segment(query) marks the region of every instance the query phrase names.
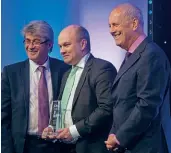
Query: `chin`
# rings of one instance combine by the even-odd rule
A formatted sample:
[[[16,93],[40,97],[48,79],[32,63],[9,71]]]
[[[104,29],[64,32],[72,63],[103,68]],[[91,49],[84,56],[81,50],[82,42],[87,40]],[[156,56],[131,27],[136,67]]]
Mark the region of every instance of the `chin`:
[[[38,62],[38,59],[34,58],[28,58],[31,60],[36,63]]]
[[[38,58],[38,54],[33,54],[35,55],[29,54],[28,53],[28,57],[31,59],[37,59]]]
[[[66,60],[63,61],[67,64],[70,64],[70,61]]]
[[[117,44],[115,45],[120,47],[122,45],[119,43],[115,43]]]
[[[115,41],[115,42],[117,46],[121,46],[122,45],[121,41]]]
[[[29,59],[35,61],[37,60],[37,57],[29,56]]]

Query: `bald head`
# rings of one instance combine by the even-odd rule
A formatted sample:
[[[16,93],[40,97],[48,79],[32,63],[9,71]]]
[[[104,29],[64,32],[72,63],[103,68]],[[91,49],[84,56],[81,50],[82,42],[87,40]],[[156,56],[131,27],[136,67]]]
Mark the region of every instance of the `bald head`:
[[[79,26],[77,25],[71,25],[65,28],[60,32],[59,37],[61,37],[61,35],[65,35],[66,34],[70,36],[72,36],[77,39],[79,34],[77,33]]]
[[[109,18],[109,24],[110,32],[113,37],[115,40],[116,45],[126,50],[129,50],[130,47],[140,35],[144,35],[143,26],[143,21],[142,12],[138,8],[133,5],[129,3],[125,3],[117,6],[111,11]]]
[[[142,29],[144,25],[144,22],[142,12],[139,8],[134,5],[130,3],[125,3],[118,5],[111,11],[110,15],[118,13],[116,14],[121,15],[123,20],[127,20],[127,21],[135,19],[137,19],[139,23],[139,25]]]
[[[85,28],[78,25],[70,25],[62,30],[59,35],[58,39],[58,43],[60,47],[60,52],[64,59],[64,62],[68,64],[75,65],[81,60],[83,56],[90,52],[90,39],[88,31]]]
[[[62,30],[59,36],[59,37],[64,34],[66,34],[74,39],[78,41],[83,40],[81,39],[85,39],[87,43],[86,46],[86,48],[85,48],[87,52],[90,52],[91,49],[90,40],[89,32],[83,27],[78,25],[70,25],[68,26]]]

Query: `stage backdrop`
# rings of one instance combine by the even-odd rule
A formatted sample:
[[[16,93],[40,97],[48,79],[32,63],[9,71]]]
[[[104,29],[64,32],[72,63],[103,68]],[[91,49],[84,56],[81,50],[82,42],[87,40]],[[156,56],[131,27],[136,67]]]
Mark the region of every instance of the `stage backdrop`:
[[[22,42],[23,40],[21,33],[23,26],[32,20],[45,20],[51,25],[54,30],[55,36],[55,42],[53,51],[50,56],[56,57],[62,59],[59,52],[59,48],[57,45],[57,37],[60,31],[65,27],[70,24],[79,24],[87,28],[90,33],[92,50],[93,55],[97,57],[105,59],[113,63],[118,70],[124,57],[125,52],[115,45],[114,41],[110,34],[109,35],[108,18],[109,14],[113,7],[120,3],[125,2],[131,2],[141,8],[143,12],[145,23],[145,31],[147,34],[147,0],[140,1],[134,0],[71,0],[34,0],[24,1],[18,0],[1,0],[2,11],[1,18],[2,24],[2,32],[1,36],[2,40],[1,55],[2,61],[1,65],[1,69],[6,65],[21,61],[26,59],[27,57],[25,53],[24,46]]]

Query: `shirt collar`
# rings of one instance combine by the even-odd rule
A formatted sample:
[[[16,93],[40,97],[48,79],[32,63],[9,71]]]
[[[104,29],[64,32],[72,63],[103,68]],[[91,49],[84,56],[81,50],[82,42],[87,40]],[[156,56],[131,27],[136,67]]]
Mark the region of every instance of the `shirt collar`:
[[[90,53],[87,53],[79,62],[79,63],[75,65],[78,67],[84,69],[86,63],[90,55]]]
[[[29,59],[29,62],[31,70],[32,73],[36,72],[36,71],[39,66],[43,66],[47,69],[45,70],[49,70],[49,56],[48,58],[44,64],[43,65],[39,65],[33,61]]]
[[[128,51],[128,52],[133,53],[135,50],[141,43],[146,37],[147,36],[143,34],[142,36],[141,34],[131,46]]]

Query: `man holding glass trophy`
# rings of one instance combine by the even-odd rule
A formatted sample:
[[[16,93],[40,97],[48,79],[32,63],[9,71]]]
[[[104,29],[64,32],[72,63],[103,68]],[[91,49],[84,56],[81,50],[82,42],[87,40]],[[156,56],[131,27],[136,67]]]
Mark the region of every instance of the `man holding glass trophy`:
[[[2,74],[1,87],[1,131],[1,152],[4,153],[59,153],[58,146],[50,141],[45,140],[40,138],[44,129],[48,126],[49,122],[49,117],[51,113],[52,101],[58,97],[62,77],[64,73],[68,67],[64,62],[54,58],[49,57],[48,55],[52,50],[53,46],[54,36],[53,30],[49,24],[44,21],[32,21],[23,27],[23,34],[24,38],[23,42],[28,58],[24,61],[9,65],[4,67]]]
[[[51,119],[50,125],[46,128],[45,128],[41,138],[56,140],[54,141],[60,141],[60,148],[62,153],[89,153],[93,152],[102,153],[107,153],[108,151],[104,143],[108,135],[109,131],[111,127],[112,119],[112,108],[113,104],[111,96],[111,89],[113,81],[116,75],[116,70],[112,64],[104,60],[95,58],[90,52],[90,39],[88,31],[83,27],[76,25],[71,25],[62,30],[58,38],[58,43],[60,47],[60,51],[64,59],[65,63],[72,65],[72,67],[69,71],[64,74],[62,81],[60,93],[59,97],[59,101],[55,101],[53,113]]]

